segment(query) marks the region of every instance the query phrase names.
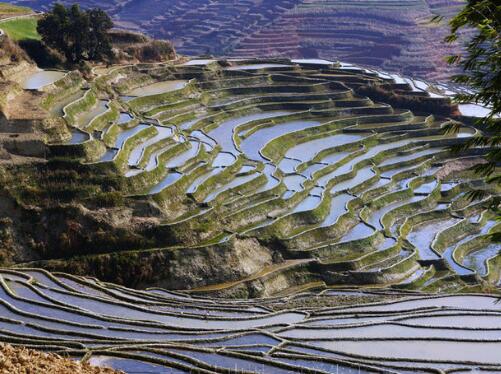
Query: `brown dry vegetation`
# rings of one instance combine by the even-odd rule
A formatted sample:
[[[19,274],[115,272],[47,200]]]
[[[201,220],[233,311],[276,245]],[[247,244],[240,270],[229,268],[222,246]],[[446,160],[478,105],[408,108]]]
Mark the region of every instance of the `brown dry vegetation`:
[[[176,55],[174,48],[170,42],[163,40],[153,40],[142,34],[119,30],[115,30],[110,33],[111,36],[116,58],[121,62],[160,62],[165,60],[174,59]]]
[[[34,374],[38,373],[51,374],[104,374],[123,373],[109,368],[91,367],[88,363],[83,363],[59,356],[59,355],[51,353],[46,353],[22,347],[16,347],[6,344],[0,344],[0,374]]]
[[[5,38],[0,38],[0,61],[9,62],[7,61],[15,62],[29,59],[26,53],[19,45],[8,38],[4,37]]]

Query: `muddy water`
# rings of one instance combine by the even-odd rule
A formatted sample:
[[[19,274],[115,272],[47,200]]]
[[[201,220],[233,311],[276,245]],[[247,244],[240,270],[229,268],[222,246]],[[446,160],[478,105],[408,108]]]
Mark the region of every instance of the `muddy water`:
[[[65,72],[45,70],[42,70],[28,76],[21,84],[22,88],[24,89],[37,90],[42,88],[57,81],[65,76],[66,74]]]
[[[104,113],[108,108],[107,106],[108,102],[104,100],[99,100],[94,107],[90,109],[84,113],[80,114],[77,118],[77,122],[79,127],[84,127],[88,126],[93,119],[100,115]]]

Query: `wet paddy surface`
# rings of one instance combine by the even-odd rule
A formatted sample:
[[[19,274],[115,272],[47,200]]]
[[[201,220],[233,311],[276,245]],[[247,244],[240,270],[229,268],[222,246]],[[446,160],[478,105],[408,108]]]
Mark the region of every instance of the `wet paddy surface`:
[[[422,368],[435,369],[449,361],[459,368],[473,364],[490,365],[494,369],[501,366],[499,334],[501,330],[500,306],[493,297],[477,295],[451,296],[432,296],[401,293],[389,290],[326,291],[301,295],[332,302],[343,301],[336,308],[309,308],[310,317],[298,307],[277,312],[270,311],[282,302],[280,298],[256,300],[221,300],[217,305],[210,300],[161,290],[141,291],[79,277],[17,270],[0,274],[0,309],[5,320],[0,323],[1,332],[25,341],[35,338],[34,347],[45,344],[58,345],[58,351],[82,358],[82,353],[74,348],[74,343],[81,343],[90,354],[90,362],[94,365],[111,367],[133,373],[186,372],[210,365],[216,373],[229,368],[257,372],[300,372],[309,369],[325,370],[336,366],[341,373],[373,373],[391,363],[397,370],[417,361]],[[37,276],[38,284],[34,287],[23,275]],[[269,352],[274,352],[258,359],[252,352]],[[302,352],[301,358],[291,355],[292,351]],[[385,301],[377,303],[368,301],[378,297]],[[366,361],[373,359],[378,361],[367,366]],[[277,332],[269,332],[273,325]]]

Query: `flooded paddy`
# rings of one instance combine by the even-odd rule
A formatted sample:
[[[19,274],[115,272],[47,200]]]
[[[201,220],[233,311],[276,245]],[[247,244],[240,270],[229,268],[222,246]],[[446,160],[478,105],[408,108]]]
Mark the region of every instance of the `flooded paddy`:
[[[307,211],[311,210],[318,206],[318,205],[321,201],[321,199],[319,196],[315,196],[309,195],[302,201],[292,209],[291,213],[295,213]]]
[[[155,95],[173,91],[183,89],[188,83],[188,81],[182,80],[174,80],[170,81],[166,81],[158,82],[137,88],[132,90],[127,93],[128,96],[139,97]]]
[[[288,115],[294,113],[289,111],[271,111],[267,112],[263,112],[245,115],[240,117],[234,118],[224,121],[216,128],[207,134],[212,138],[222,147],[223,151],[235,154],[239,153],[233,141],[233,134],[235,127],[249,122]]]
[[[35,289],[59,303],[51,303],[34,292],[21,268],[12,274],[1,273],[0,280],[4,281],[6,276],[15,277],[17,281],[7,281],[0,291],[0,311],[7,320],[0,322],[2,330],[23,341],[35,337],[45,340],[32,341],[41,348],[47,342],[68,348],[76,342],[82,342],[89,352],[91,364],[109,366],[130,372],[140,371],[147,373],[191,371],[210,365],[218,372],[220,368],[246,370],[259,370],[263,368],[269,372],[303,371],[307,368],[326,368],[326,363],[347,354],[357,354],[350,360],[355,367],[346,366],[346,360],[340,367],[342,373],[372,373],[390,363],[396,368],[405,368],[418,360],[421,368],[437,369],[446,361],[455,363],[456,367],[467,367],[472,363],[497,367],[501,362],[497,354],[499,346],[498,336],[501,328],[500,309],[494,298],[476,295],[430,297],[416,293],[410,296],[396,294],[387,301],[362,305],[358,302],[371,295],[365,291],[332,291],[302,294],[333,302],[352,296],[353,302],[332,308],[312,307],[317,316],[309,316],[300,310],[271,312],[273,308],[284,302],[282,298],[239,300],[223,300],[215,305],[211,299],[190,297],[185,294],[158,289],[148,291],[134,290],[108,283],[94,282],[81,277],[69,278],[62,274],[51,277],[39,272],[33,273],[39,280]],[[268,352],[273,348],[274,352],[261,363],[252,352]],[[286,355],[287,350],[301,352],[301,358]],[[70,292],[59,287],[61,282],[75,290]],[[413,310],[412,314],[400,317],[399,312]],[[270,332],[273,326],[282,326],[275,332]],[[370,366],[366,366],[366,360],[376,360]],[[123,297],[129,298],[132,302],[123,302]],[[153,303],[147,308],[142,305],[147,302]],[[378,294],[374,289],[371,298]]]
[[[362,222],[360,223],[359,223],[351,229],[341,238],[341,242],[346,242],[363,239],[368,237],[374,233],[374,229]]]
[[[296,167],[302,162],[299,160],[293,159],[285,157],[279,162],[278,166],[282,171],[283,172],[287,174],[291,174],[296,172]]]
[[[407,240],[418,249],[420,258],[424,260],[429,260],[438,259],[439,255],[431,249],[431,244],[438,233],[460,221],[458,218],[451,218],[441,221],[436,221],[426,222],[417,226],[412,232],[407,235]]]
[[[308,179],[302,175],[298,174],[290,174],[292,175],[288,175],[283,178],[283,181],[287,188],[289,190],[297,192],[302,190],[303,188],[303,183]]]
[[[356,171],[356,175],[352,178],[348,180],[337,183],[330,189],[331,193],[339,192],[344,190],[348,190],[364,182],[373,177],[375,173],[372,167],[366,167]]]
[[[191,159],[197,155],[201,146],[200,142],[196,141],[190,141],[190,148],[186,151],[178,155],[173,157],[168,160],[165,166],[168,168],[174,168],[183,166],[189,159]]]
[[[174,172],[169,172],[166,177],[162,180],[149,191],[149,194],[153,194],[161,192],[164,189],[171,185],[175,182],[180,178],[182,177],[182,173]]]
[[[68,143],[71,144],[79,144],[84,142],[90,139],[90,135],[77,129],[73,129],[75,130],[72,130],[72,134],[71,138]]]
[[[140,161],[145,151],[148,147],[153,145],[159,142],[172,136],[173,132],[172,128],[167,127],[155,126],[156,130],[157,130],[158,134],[142,143],[137,146],[130,152],[128,161],[129,165],[137,165]]]
[[[337,221],[341,215],[347,213],[347,203],[354,199],[354,196],[346,194],[341,194],[332,198],[329,213],[325,219],[324,219],[320,225],[320,227],[327,227],[332,225],[337,222]]]
[[[96,104],[89,110],[82,114],[83,115],[78,116],[77,121],[79,127],[84,128],[88,126],[94,119],[108,110],[108,101],[104,100],[98,100]]]
[[[501,357],[495,353],[501,348],[501,343],[493,342],[458,342],[417,340],[409,341],[376,341],[366,340],[362,342],[352,342],[348,341],[336,342],[311,342],[315,347],[330,349],[353,355],[362,355],[374,358],[379,358],[386,357],[392,359],[406,360],[437,361],[454,361],[460,351],[463,360],[471,362],[484,362],[495,365],[501,364]]]
[[[55,82],[63,78],[66,74],[66,72],[46,70],[42,70],[28,76],[21,84],[23,89],[34,90],[38,90]]]
[[[414,196],[409,199],[405,199],[401,201],[396,201],[392,203],[387,204],[383,207],[371,213],[369,217],[368,222],[379,230],[383,230],[384,229],[382,224],[381,219],[385,214],[399,207],[412,203],[416,202],[423,199],[423,197],[418,196]]]
[[[467,268],[475,271],[481,276],[485,276],[487,273],[487,265],[486,261],[500,254],[501,246],[497,243],[493,243],[488,245],[483,248],[473,251],[464,257],[462,261],[462,265]]]
[[[244,184],[258,177],[259,174],[255,173],[251,173],[253,174],[247,174],[235,177],[232,181],[222,186],[216,188],[205,198],[204,202],[208,202],[214,199],[220,194],[224,192],[233,188],[235,188]]]
[[[291,65],[280,64],[269,63],[265,64],[256,64],[240,65],[232,66],[225,69],[228,70],[234,70],[232,71],[239,70],[257,70],[262,69],[277,68],[281,68],[290,66]]]
[[[140,124],[130,129],[124,130],[120,132],[116,138],[115,145],[115,147],[120,149],[127,140],[137,134],[141,131],[151,126],[147,124]]]
[[[267,143],[273,139],[291,132],[301,130],[320,125],[320,122],[316,121],[293,121],[282,123],[269,127],[258,130],[250,136],[242,141],[239,148],[251,159],[256,160],[263,160],[260,151]]]
[[[313,158],[316,154],[323,150],[331,147],[338,146],[354,142],[363,138],[363,135],[351,134],[338,134],[318,139],[299,144],[289,149],[286,154],[286,157],[294,159],[298,159],[304,162],[309,160]]]

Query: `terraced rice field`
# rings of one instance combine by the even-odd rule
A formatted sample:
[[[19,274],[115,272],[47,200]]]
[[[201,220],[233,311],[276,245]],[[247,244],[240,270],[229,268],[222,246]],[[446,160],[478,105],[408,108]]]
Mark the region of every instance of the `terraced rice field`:
[[[271,296],[322,285],[369,285],[428,291],[458,291],[495,287],[499,281],[499,245],[489,243],[488,235],[501,229],[489,207],[499,193],[499,186],[489,185],[457,165],[478,163],[486,149],[475,149],[453,156],[446,148],[480,132],[466,123],[457,134],[446,134],[442,128],[453,120],[449,116],[398,109],[356,93],[371,83],[413,97],[416,87],[396,76],[323,61],[295,60],[242,60],[224,64],[209,59],[178,65],[144,65],[102,69],[102,74],[73,101],[63,107],[64,117],[73,133],[67,144],[52,144],[53,157],[75,157],[95,174],[113,180],[134,218],[154,220],[154,225],[140,233],[149,239],[148,245],[90,254],[91,261],[106,264],[112,251],[128,259],[123,272],[127,284],[142,286],[157,284],[173,289],[188,289],[192,294],[247,297]],[[35,264],[56,270],[72,270],[55,254]],[[90,263],[74,256],[73,263],[98,277],[116,280]],[[141,278],[133,276],[136,266],[151,266],[151,272]],[[479,201],[469,201],[467,191],[482,190],[485,197]],[[419,94],[426,97],[433,86],[420,85]],[[445,93],[426,100],[447,101]],[[183,252],[193,256],[193,263],[185,263]]]
[[[488,235],[501,230],[492,207],[500,193],[499,186],[487,184],[467,168],[481,161],[488,149],[476,148],[454,155],[447,148],[481,132],[448,100],[448,88],[343,64],[316,60],[273,60],[201,61],[178,64],[148,64],[99,68],[93,80],[86,81],[76,73],[63,74],[58,81],[44,80],[38,87],[51,120],[64,127],[64,140],[49,144],[46,159],[32,168],[13,169],[11,182],[22,221],[46,229],[59,234],[51,245],[34,244],[12,268],[0,268],[0,341],[27,345],[133,373],[214,372],[410,373],[415,372],[501,371],[501,304],[497,304],[501,273],[500,245],[491,241]],[[376,85],[403,98],[423,98],[418,111],[394,107],[362,93]],[[462,120],[459,133],[445,133],[444,125]],[[467,197],[470,191],[483,191],[478,201]],[[424,111],[424,103],[437,111]]]
[[[156,288],[140,291],[96,280],[59,273],[52,274],[38,269],[0,270],[0,340],[56,352],[97,365],[109,366],[130,373],[234,372],[279,373],[303,372],[320,373],[388,373],[498,372],[501,368],[501,306],[495,297],[479,294],[449,295],[433,295],[384,289],[374,290],[329,289],[313,292],[303,292],[288,298],[272,298],[256,300],[227,300],[197,297]]]

